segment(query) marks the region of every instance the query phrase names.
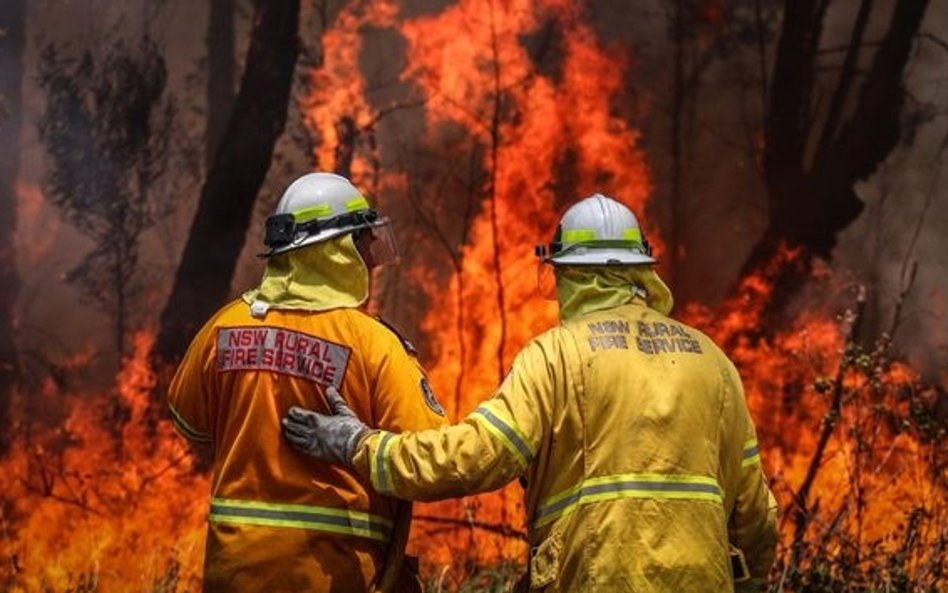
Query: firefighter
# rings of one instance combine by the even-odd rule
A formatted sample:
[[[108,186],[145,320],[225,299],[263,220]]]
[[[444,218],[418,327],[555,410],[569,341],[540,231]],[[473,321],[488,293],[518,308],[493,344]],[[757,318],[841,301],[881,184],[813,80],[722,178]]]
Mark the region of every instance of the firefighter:
[[[562,323],[526,344],[495,394],[457,425],[404,434],[367,428],[334,391],[329,395],[334,416],[292,407],[284,420],[284,435],[295,447],[316,457],[352,467],[381,493],[408,499],[432,500],[494,490],[519,477],[524,483],[531,553],[525,583],[532,591],[718,592],[761,588],[773,560],[776,538],[776,505],[761,468],[756,436],[736,368],[713,342],[699,331],[669,317],[673,296],[652,268],[655,262],[633,213],[619,202],[598,194],[575,203],[563,216],[552,243],[537,249],[544,262],[553,266]]]
[[[313,464],[280,437],[279,419],[293,406],[327,410],[324,390],[331,386],[346,394],[347,405],[368,426],[395,432],[426,429],[443,425],[443,410],[432,394],[413,347],[385,324],[361,310],[369,297],[371,268],[392,261],[397,254],[388,219],[381,216],[346,178],[327,173],[310,173],[290,184],[266,224],[267,265],[260,285],[219,310],[195,336],[170,386],[169,403],[174,424],[185,437],[213,446],[213,470],[203,590],[207,592],[260,592],[418,590],[418,584],[401,561],[412,508],[373,490],[366,479],[343,467]]]

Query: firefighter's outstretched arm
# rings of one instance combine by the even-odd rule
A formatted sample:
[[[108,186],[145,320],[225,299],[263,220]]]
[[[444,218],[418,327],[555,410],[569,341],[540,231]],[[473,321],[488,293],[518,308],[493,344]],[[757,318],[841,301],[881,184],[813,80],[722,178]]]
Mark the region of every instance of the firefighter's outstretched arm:
[[[531,464],[546,430],[546,402],[536,395],[545,391],[546,373],[533,364],[531,352],[524,350],[497,393],[456,425],[416,432],[395,433],[384,431],[373,431],[351,414],[338,392],[331,388],[327,388],[327,398],[335,415],[329,416],[294,408],[283,420],[283,433],[295,448],[320,460],[348,465],[369,480],[378,492],[403,499],[434,500],[493,490],[523,474]]]

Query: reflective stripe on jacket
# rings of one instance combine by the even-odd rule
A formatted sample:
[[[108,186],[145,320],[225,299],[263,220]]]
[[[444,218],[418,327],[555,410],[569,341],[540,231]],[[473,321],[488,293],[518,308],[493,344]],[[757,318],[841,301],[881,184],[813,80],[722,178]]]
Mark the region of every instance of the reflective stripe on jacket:
[[[361,537],[384,542],[390,538],[393,522],[386,517],[344,509],[340,509],[315,505],[283,504],[263,503],[250,501],[213,498],[210,507],[209,520],[214,522],[296,528]]]
[[[196,441],[213,443],[214,455],[204,591],[277,592],[288,591],[365,591],[384,563],[397,503],[374,492],[367,482],[345,469],[318,462],[293,450],[280,433],[280,420],[293,405],[327,412],[321,386],[336,385],[357,415],[371,426],[394,431],[415,430],[439,426],[444,422],[432,405],[423,370],[390,329],[356,309],[344,308],[322,312],[270,310],[262,320],[252,317],[248,303],[238,300],[223,308],[195,337],[170,386],[169,401],[172,418],[181,435]]]
[[[728,552],[729,541],[743,551],[754,579],[765,579],[773,558],[776,535],[775,507],[761,469],[754,428],[747,410],[738,374],[726,356],[703,334],[636,302],[583,315],[538,336],[519,353],[497,393],[456,426],[408,434],[376,433],[365,439],[354,456],[357,467],[380,492],[406,498],[429,500],[493,490],[520,476],[527,478],[526,499],[532,549],[530,582],[533,588],[553,591],[718,592],[734,590]]]

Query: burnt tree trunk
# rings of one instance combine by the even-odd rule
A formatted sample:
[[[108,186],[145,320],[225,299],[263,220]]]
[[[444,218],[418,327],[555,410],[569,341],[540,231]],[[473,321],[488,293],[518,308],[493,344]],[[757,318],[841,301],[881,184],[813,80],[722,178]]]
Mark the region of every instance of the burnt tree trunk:
[[[339,140],[334,152],[334,158],[333,171],[337,174],[350,179],[352,178],[352,164],[355,157],[356,145],[358,141],[359,131],[352,116],[347,115],[340,118],[336,123],[335,127]]]
[[[743,266],[741,278],[757,274],[775,289],[762,319],[773,320],[807,278],[815,257],[830,258],[840,232],[859,216],[864,206],[854,190],[854,183],[870,176],[896,146],[900,135],[900,118],[905,97],[903,74],[929,0],[897,0],[883,40],[873,56],[860,88],[855,90],[858,53],[864,50],[866,26],[873,9],[873,0],[861,0],[837,81],[831,91],[827,115],[818,121],[814,117],[816,98],[816,59],[828,2],[824,0],[787,0],[772,79],[769,108],[765,123],[766,143],[764,162],[770,223]],[[796,250],[796,257],[779,258],[782,248]],[[855,98],[854,106],[846,116],[843,107]]]
[[[15,305],[20,283],[16,265],[14,234],[16,223],[16,184],[19,162],[19,135],[22,124],[21,91],[23,75],[23,60],[26,0],[5,0],[0,6],[0,86],[0,155],[0,215],[0,453],[6,450],[10,402],[19,376],[19,366],[15,339]]]
[[[256,196],[269,168],[275,144],[285,127],[293,73],[299,50],[298,34],[299,0],[258,0],[255,5],[251,38],[245,69],[233,113],[202,190],[198,207],[171,293],[161,317],[161,326],[156,346],[156,355],[167,363],[181,356],[197,329],[227,299],[234,270],[247,233]]]
[[[206,91],[207,101],[207,123],[205,147],[206,151],[205,162],[208,169],[212,165],[232,112],[235,97],[234,90],[234,82],[236,69],[234,32],[235,0],[211,0],[207,36],[207,57],[208,78]]]

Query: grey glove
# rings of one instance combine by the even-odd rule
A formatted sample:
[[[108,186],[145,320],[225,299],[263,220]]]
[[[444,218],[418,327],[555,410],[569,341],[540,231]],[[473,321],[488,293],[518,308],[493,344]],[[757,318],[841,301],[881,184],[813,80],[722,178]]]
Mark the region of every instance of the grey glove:
[[[326,396],[332,415],[325,415],[295,406],[291,407],[282,421],[283,435],[295,449],[323,461],[339,464],[351,467],[355,448],[362,436],[369,432],[368,426],[360,420],[348,406],[335,387],[329,386],[326,390]]]

